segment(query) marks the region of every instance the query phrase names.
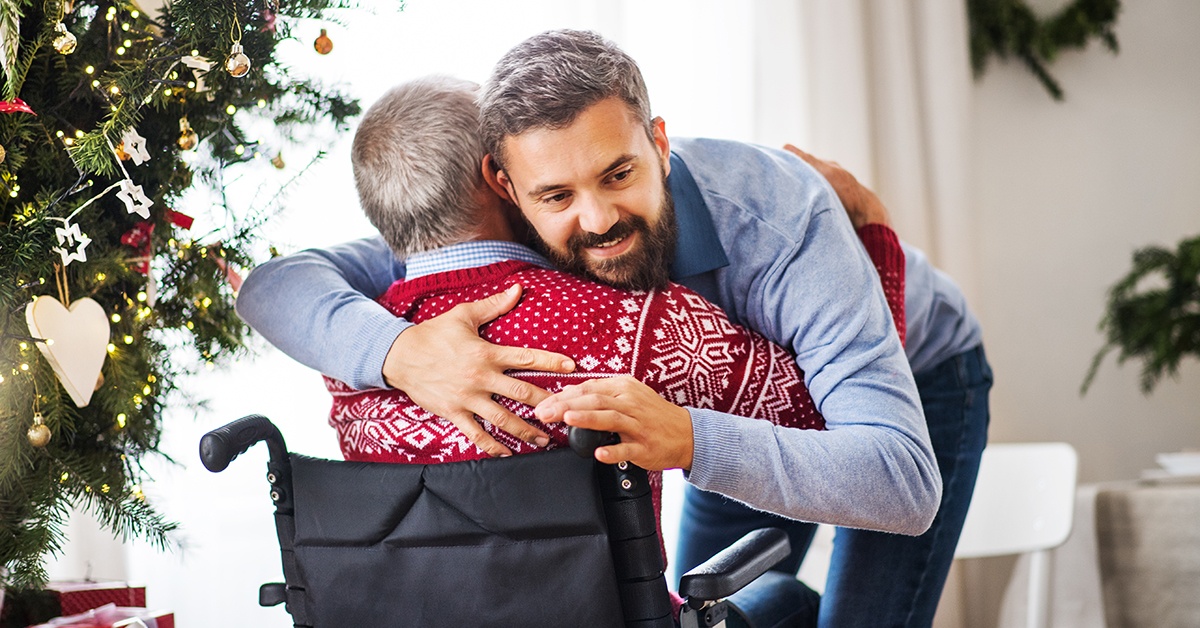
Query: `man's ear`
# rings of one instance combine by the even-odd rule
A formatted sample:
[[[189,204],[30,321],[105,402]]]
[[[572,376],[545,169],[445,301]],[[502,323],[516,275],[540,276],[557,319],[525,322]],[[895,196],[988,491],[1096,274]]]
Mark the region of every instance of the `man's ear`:
[[[659,151],[664,171],[664,176],[670,174],[670,151],[669,142],[665,130],[665,121],[660,117],[655,117],[652,121],[652,136],[657,149]]]
[[[485,154],[481,163],[481,168],[483,177],[488,186],[499,196],[510,203],[516,203],[508,191],[511,183],[506,174],[495,161],[490,154]]]

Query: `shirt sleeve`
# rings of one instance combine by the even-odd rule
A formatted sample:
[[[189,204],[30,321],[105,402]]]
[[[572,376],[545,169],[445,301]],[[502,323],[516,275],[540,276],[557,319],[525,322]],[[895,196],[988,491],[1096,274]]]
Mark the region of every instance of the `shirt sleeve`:
[[[699,488],[718,492],[758,508],[796,519],[913,535],[925,532],[936,514],[941,494],[941,481],[916,387],[876,274],[832,190],[814,193],[811,181],[799,180],[811,211],[801,212],[796,230],[786,244],[771,247],[771,259],[747,286],[747,325],[788,349],[805,375],[808,388],[826,422],[826,431],[781,428],[767,422],[689,407],[693,422],[694,456],[688,480]],[[758,199],[768,203],[794,182],[774,181]]]
[[[412,324],[395,316],[373,300],[404,274],[404,264],[395,258],[381,237],[371,237],[323,249],[312,249],[276,258],[258,266],[247,276],[236,301],[237,312],[250,326],[287,355],[308,366],[359,389],[387,387],[382,374],[384,359],[399,333]]]
[[[883,291],[893,318],[894,324],[902,344],[905,344],[906,332],[905,305],[905,261],[904,252],[894,231],[886,225],[874,223],[859,228],[857,232],[879,276]]]

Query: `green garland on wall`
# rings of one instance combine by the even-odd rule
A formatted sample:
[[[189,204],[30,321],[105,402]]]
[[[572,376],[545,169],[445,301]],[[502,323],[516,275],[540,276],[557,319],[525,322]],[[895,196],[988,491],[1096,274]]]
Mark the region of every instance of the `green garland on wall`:
[[[1038,17],[1023,0],[967,0],[970,29],[971,62],[976,77],[982,75],[991,56],[996,55],[1003,59],[1015,56],[1035,75],[1055,100],[1063,100],[1063,90],[1046,68],[1062,50],[1084,48],[1093,37],[1098,37],[1111,52],[1118,53],[1118,44],[1113,28],[1120,9],[1120,0],[1075,0],[1054,15],[1043,19]]]

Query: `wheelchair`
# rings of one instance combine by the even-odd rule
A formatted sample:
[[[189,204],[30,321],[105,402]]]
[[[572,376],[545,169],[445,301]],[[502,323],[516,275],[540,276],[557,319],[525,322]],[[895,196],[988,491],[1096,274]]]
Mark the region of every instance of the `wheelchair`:
[[[288,452],[280,430],[262,415],[251,415],[209,432],[200,441],[200,458],[207,469],[217,473],[252,445],[265,440],[269,451],[267,475],[281,554],[284,582],[261,585],[258,602],[265,607],[283,603],[296,628],[403,626],[446,628],[468,626],[538,627],[655,628],[722,626],[731,606],[725,599],[757,578],[791,551],[785,532],[774,527],[753,532],[681,578],[679,592],[684,600],[677,623],[666,581],[647,472],[631,464],[606,465],[594,461],[593,451],[615,435],[572,429],[569,448],[494,459],[426,465],[333,461]]]

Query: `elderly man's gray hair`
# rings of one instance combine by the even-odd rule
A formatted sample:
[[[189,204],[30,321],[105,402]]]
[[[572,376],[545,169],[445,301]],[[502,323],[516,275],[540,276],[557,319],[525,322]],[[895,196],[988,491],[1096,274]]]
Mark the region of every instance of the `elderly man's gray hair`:
[[[560,129],[570,125],[582,111],[603,100],[616,96],[626,103],[644,126],[648,136],[653,137],[648,94],[642,75],[635,61],[612,42],[592,31],[556,30],[536,35],[519,44],[504,55],[497,64],[480,97],[482,134],[486,149],[502,167],[504,157],[502,144],[506,138],[534,128]]]
[[[353,171],[362,209],[396,254],[402,257],[468,240],[477,229],[483,180],[479,165],[485,152],[479,134],[479,111],[476,102],[478,84],[444,76],[431,76],[406,83],[390,90],[366,112],[355,135],[352,150]]]

